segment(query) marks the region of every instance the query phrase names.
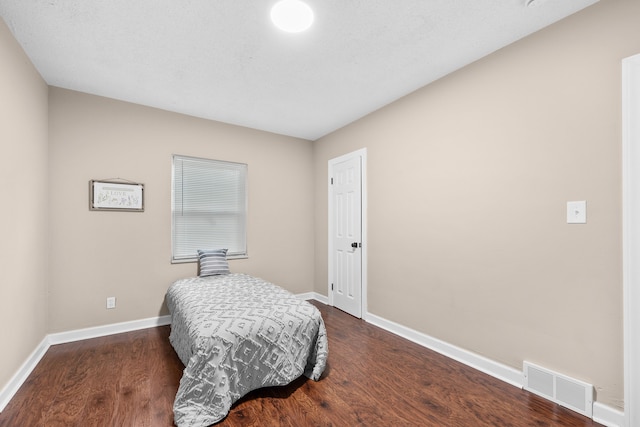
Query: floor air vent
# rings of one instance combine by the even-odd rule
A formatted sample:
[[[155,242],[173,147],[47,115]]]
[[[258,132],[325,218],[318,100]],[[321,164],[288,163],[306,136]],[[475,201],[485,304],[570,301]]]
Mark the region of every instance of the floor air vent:
[[[524,361],[524,389],[529,391],[588,417],[592,418],[593,400],[593,385],[580,381],[532,364]]]

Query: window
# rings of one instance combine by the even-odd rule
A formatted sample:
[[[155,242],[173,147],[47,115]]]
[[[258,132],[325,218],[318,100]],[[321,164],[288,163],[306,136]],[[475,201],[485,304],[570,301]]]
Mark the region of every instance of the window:
[[[196,260],[198,249],[213,249],[224,248],[228,249],[228,257],[247,257],[246,241],[247,193],[246,189],[247,165],[244,164],[174,155],[172,175],[172,261],[176,262]]]

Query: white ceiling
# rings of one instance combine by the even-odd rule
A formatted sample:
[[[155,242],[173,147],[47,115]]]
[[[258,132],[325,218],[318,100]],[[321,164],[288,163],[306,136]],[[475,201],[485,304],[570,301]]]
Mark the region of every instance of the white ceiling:
[[[526,7],[526,0],[305,0],[315,11],[315,23],[309,31],[299,34],[285,33],[275,28],[270,21],[270,8],[277,0],[0,0],[0,14],[48,85],[70,89],[276,133],[315,140],[443,76],[592,4],[598,0],[537,0],[537,7]]]

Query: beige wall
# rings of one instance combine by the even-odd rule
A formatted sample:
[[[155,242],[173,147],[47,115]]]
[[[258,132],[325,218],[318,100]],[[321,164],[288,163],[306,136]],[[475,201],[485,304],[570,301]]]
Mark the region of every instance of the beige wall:
[[[50,214],[52,227],[50,297],[50,333],[145,318],[166,314],[163,295],[175,279],[195,275],[196,264],[171,264],[171,225],[170,204],[172,154],[178,154],[247,163],[249,180],[248,259],[230,261],[231,271],[250,273],[280,284],[296,294],[313,290],[313,207],[312,144],[308,141],[261,132],[51,87],[49,95],[50,127],[50,181],[51,203]],[[90,179],[123,178],[145,184],[145,213],[134,213],[88,211],[88,183]],[[117,309],[105,310],[105,302],[107,296],[117,297]]]
[[[327,160],[365,146],[368,150],[368,311],[521,370],[523,359],[595,384],[598,401],[615,407],[623,407],[623,344],[621,254],[621,59],[640,52],[640,1],[604,0],[598,4],[416,92],[316,142],[314,146],[316,218],[316,292],[327,294]],[[566,225],[566,201],[588,200],[588,225]]]
[[[5,26],[0,23],[0,120],[0,142],[8,160],[1,173],[5,181],[20,185],[5,186],[6,198],[20,207],[0,212],[3,283],[0,298],[13,302],[0,311],[0,321],[21,326],[4,330],[3,343],[12,350],[1,355],[0,385],[5,384],[46,333],[165,315],[164,294],[172,280],[194,274],[194,264],[170,264],[170,154],[181,154],[249,163],[249,259],[231,261],[232,270],[259,275],[300,293],[313,289],[326,295],[327,271],[327,160],[362,147],[368,147],[369,311],[518,369],[524,359],[596,384],[599,402],[622,408],[621,175],[620,59],[640,52],[640,3],[632,0],[602,0],[598,4],[435,83],[315,143],[217,123],[55,88],[49,90],[49,147],[47,143],[47,88]],[[109,213],[88,211],[88,180],[117,177],[146,183],[145,213]],[[588,200],[588,225],[565,224],[566,200]],[[104,309],[107,295],[119,298],[116,310]]]
[[[0,286],[0,323],[3,349],[0,353],[0,388],[1,390],[45,336],[47,311],[48,228],[47,217],[47,87],[1,18],[0,21],[0,149],[2,153],[3,164],[0,170],[0,180],[2,184],[2,198],[0,213],[0,271],[2,276]]]

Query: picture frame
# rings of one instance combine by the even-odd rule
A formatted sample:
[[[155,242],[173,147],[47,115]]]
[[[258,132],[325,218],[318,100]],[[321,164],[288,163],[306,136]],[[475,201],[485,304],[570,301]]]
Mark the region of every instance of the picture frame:
[[[107,180],[89,180],[89,209],[93,211],[144,212],[144,184],[131,182],[122,182]]]

